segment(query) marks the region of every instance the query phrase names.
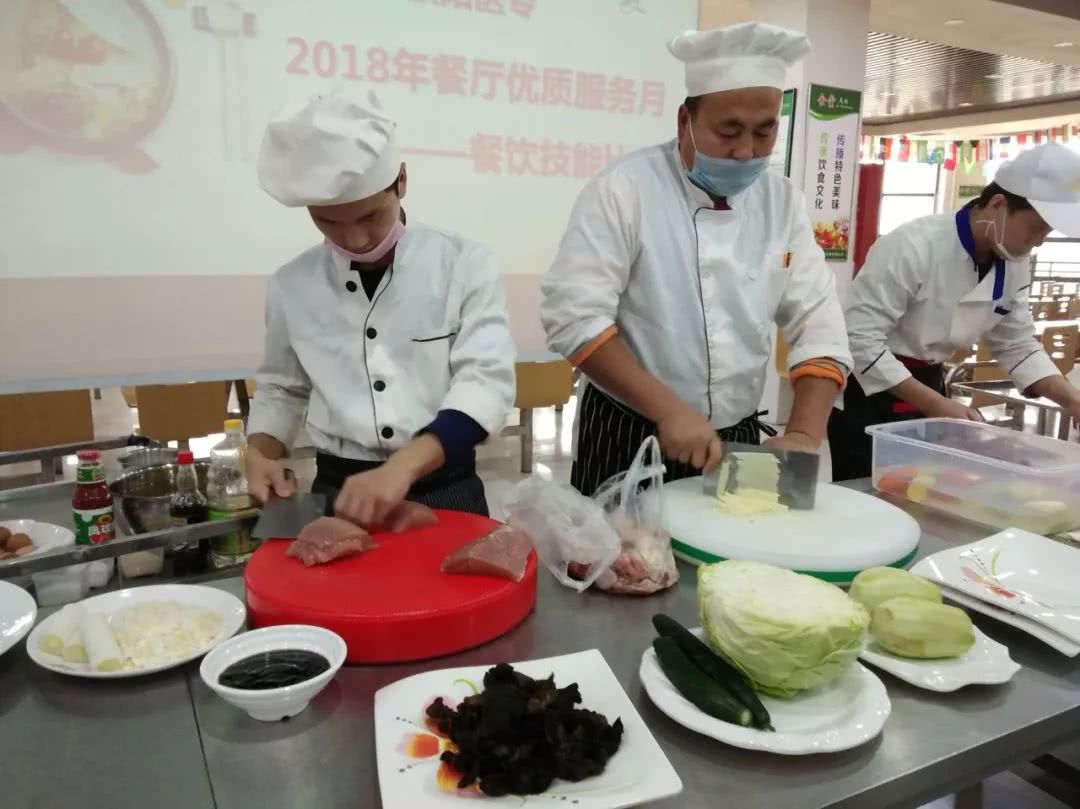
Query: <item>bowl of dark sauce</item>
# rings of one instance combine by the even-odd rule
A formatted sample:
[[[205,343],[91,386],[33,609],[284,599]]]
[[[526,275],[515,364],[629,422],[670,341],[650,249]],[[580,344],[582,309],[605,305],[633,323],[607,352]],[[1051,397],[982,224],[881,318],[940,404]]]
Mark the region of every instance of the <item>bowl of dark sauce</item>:
[[[294,716],[302,711],[309,703],[333,678],[345,661],[346,646],[342,638],[335,633],[318,627],[305,625],[282,625],[246,632],[220,644],[205,657],[200,667],[200,674],[205,683],[223,699],[261,721],[276,721]]]

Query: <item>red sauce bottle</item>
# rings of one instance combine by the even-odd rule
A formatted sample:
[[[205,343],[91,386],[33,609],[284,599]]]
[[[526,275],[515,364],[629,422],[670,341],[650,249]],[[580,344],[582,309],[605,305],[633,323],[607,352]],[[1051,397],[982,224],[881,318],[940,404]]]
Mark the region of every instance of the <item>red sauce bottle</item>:
[[[78,453],[78,466],[76,476],[76,486],[72,501],[76,543],[82,545],[99,544],[112,540],[115,536],[113,498],[106,481],[100,450],[83,450]]]

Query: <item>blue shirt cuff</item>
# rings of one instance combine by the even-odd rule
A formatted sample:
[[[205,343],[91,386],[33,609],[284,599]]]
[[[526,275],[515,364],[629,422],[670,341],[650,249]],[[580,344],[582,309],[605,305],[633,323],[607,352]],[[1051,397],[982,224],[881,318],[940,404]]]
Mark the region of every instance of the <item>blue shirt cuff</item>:
[[[473,458],[474,448],[488,438],[488,432],[471,417],[459,410],[439,410],[432,423],[422,430],[421,434],[430,433],[438,439],[443,448],[446,459],[446,465],[451,466],[466,462]]]

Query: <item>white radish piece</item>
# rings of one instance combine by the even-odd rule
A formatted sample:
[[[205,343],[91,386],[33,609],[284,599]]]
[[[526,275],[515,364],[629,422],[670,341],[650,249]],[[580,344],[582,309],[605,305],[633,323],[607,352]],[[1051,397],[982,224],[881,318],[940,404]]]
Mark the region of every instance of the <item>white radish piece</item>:
[[[70,636],[77,631],[83,608],[81,604],[69,604],[64,606],[52,621],[50,631],[42,635],[38,647],[47,654],[58,656],[63,656],[65,643]]]
[[[80,631],[92,671],[112,672],[121,670],[124,666],[124,658],[120,648],[104,616],[97,613],[85,613],[80,624]]]

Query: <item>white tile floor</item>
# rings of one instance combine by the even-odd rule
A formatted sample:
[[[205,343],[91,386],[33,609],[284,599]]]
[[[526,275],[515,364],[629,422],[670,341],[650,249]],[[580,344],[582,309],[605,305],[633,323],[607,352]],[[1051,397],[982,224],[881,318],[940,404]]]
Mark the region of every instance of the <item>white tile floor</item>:
[[[568,481],[570,472],[572,431],[575,406],[573,400],[559,416],[552,408],[534,412],[534,473],[549,479]],[[478,469],[485,482],[491,514],[497,518],[503,515],[503,502],[509,489],[524,477],[520,470],[520,445],[518,437],[500,437],[491,441],[478,451]],[[996,775],[984,782],[982,809],[1066,809],[1070,805],[1054,799],[1011,771]],[[137,428],[137,416],[126,405],[118,390],[104,390],[101,401],[95,401],[93,407],[96,436],[111,437],[130,434]],[[29,484],[40,469],[35,463],[0,468],[0,488]],[[218,435],[192,440],[191,446],[197,457],[208,455],[209,449],[223,436]],[[295,463],[298,478],[309,485],[314,476],[314,461],[306,460]],[[920,809],[970,809],[950,796],[926,805]],[[821,476],[825,481],[830,479],[827,448],[823,453]],[[75,459],[69,459],[64,476],[73,477]],[[112,460],[117,453],[107,453],[107,460]]]

